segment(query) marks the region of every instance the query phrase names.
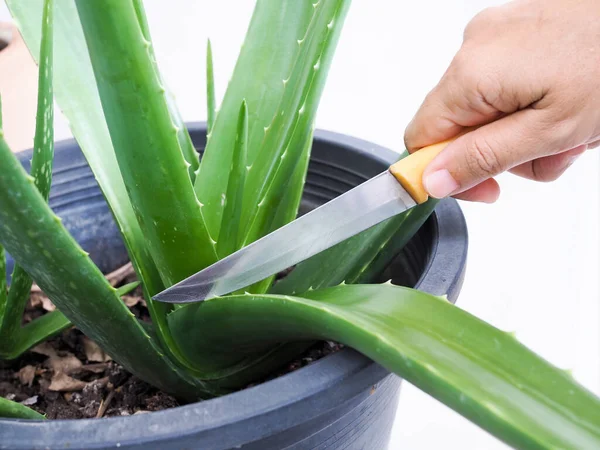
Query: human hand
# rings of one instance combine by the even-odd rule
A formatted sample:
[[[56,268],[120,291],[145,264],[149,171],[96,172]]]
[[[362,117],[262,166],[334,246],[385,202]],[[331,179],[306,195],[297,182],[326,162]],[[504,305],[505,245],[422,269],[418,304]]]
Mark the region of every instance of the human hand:
[[[492,203],[499,197],[500,187],[493,177],[505,171],[537,181],[551,181],[557,179],[585,149],[599,145],[600,136],[600,0],[517,0],[502,6],[484,10],[469,23],[464,32],[463,44],[437,86],[428,95],[405,132],[405,143],[410,152],[455,136],[470,126],[483,125],[451,142],[428,166],[424,173],[423,185],[433,198],[451,196],[466,200]]]

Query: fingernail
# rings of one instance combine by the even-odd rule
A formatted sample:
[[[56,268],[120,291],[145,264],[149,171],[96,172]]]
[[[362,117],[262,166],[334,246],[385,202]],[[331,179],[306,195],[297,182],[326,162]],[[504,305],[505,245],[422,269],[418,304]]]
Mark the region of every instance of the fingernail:
[[[459,184],[445,168],[434,172],[426,176],[424,180],[424,186],[430,196],[440,199],[440,198],[444,198],[450,195],[459,188]]]

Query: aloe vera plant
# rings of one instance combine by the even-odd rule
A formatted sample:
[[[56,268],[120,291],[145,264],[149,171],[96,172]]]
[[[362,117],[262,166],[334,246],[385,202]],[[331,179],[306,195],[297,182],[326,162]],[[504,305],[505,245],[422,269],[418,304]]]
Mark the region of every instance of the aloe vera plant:
[[[151,37],[141,0],[61,0],[5,0],[39,66],[39,108],[31,174],[27,174],[0,136],[0,242],[18,263],[9,287],[0,282],[0,358],[14,358],[72,323],[136,376],[188,402],[226,394],[266,375],[296,357],[314,340],[331,339],[355,348],[517,448],[592,448],[600,446],[600,400],[563,372],[543,360],[512,338],[442,299],[412,289],[373,282],[434,210],[435,200],[386,221],[299,264],[287,277],[275,284],[274,276],[227,296],[180,307],[153,302],[151,296],[293,220],[297,215],[310,157],[316,112],[350,0],[293,1],[258,0],[234,72],[217,112],[210,42],[207,46],[207,146],[200,160],[155,60]],[[47,204],[52,162],[52,96],[64,112],[111,209],[144,292],[153,323],[151,332],[135,318],[119,297],[132,286],[114,290]],[[33,279],[59,309],[22,328],[19,321]],[[34,419],[40,415],[25,407],[0,398],[0,416]],[[4,273],[4,253],[0,253],[0,273]]]

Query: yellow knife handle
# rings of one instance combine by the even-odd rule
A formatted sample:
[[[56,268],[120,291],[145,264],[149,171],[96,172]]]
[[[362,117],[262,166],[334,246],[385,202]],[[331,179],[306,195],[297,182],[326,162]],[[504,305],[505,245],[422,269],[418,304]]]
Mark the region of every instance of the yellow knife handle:
[[[406,191],[410,194],[417,204],[421,204],[427,201],[429,196],[423,185],[422,181],[424,170],[435,157],[449,144],[464,134],[479,127],[469,127],[454,137],[439,143],[424,147],[418,150],[390,166],[389,170],[400,183]]]

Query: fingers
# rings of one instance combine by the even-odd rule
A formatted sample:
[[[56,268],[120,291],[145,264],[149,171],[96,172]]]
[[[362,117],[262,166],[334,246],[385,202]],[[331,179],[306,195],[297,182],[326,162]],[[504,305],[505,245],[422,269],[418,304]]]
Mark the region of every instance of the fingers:
[[[528,108],[509,115],[466,134],[447,146],[429,165],[424,172],[423,184],[432,197],[440,198],[461,193],[503,172],[530,160],[560,152],[569,147],[570,131],[567,125],[558,123],[551,126],[546,111]],[[552,161],[546,160],[530,168],[530,176],[539,176],[537,169],[552,173],[559,169],[560,163],[556,167]],[[526,173],[527,168],[516,169]]]
[[[568,151],[552,155],[539,158],[514,167],[509,172],[519,176],[536,181],[545,182],[553,181],[559,178],[575,161],[579,156],[587,150],[588,145],[580,145]]]
[[[438,85],[428,94],[417,112],[405,130],[405,146],[411,152],[428,145],[443,141],[456,135],[466,127],[486,123],[498,118],[502,113],[484,101],[481,97],[473,93],[473,83],[461,76],[462,66],[458,67],[453,63]]]
[[[494,203],[499,198],[500,192],[500,187],[496,180],[492,178],[490,178],[475,186],[463,192],[456,195],[455,197],[461,200],[467,201],[489,203]]]

